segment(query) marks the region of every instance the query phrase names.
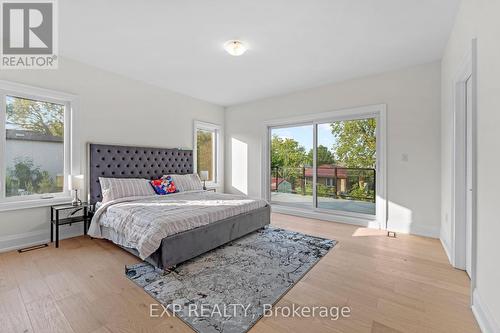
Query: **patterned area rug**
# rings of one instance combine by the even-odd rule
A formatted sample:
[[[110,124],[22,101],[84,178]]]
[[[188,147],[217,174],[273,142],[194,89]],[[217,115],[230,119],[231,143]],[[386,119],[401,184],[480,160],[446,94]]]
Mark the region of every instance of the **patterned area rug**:
[[[151,265],[144,262],[126,267],[126,276],[140,286],[174,315],[180,318],[199,333],[221,332],[239,333],[248,331],[263,315],[274,304],[318,262],[337,242],[277,228],[267,227],[179,265],[175,270],[168,272],[156,269]],[[156,309],[158,316],[164,310]]]

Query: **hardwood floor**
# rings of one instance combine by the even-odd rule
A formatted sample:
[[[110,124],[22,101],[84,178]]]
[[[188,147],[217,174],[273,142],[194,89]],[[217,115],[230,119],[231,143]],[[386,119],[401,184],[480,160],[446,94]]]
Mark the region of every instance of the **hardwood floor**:
[[[471,333],[479,330],[468,304],[470,296],[468,277],[464,272],[451,267],[438,240],[400,234],[394,239],[386,237],[383,232],[347,225],[277,214],[273,214],[272,221],[275,226],[338,240],[339,244],[278,302],[277,306],[292,304],[301,305],[350,306],[352,313],[351,317],[335,321],[325,318],[262,318],[250,332],[320,332],[349,333],[364,332],[381,333],[416,332]],[[156,302],[141,289],[127,279],[124,274],[124,265],[139,262],[136,258],[107,241],[78,237],[62,241],[59,249],[51,247],[20,254],[16,252],[0,254],[0,332],[92,332],[96,333],[127,332],[193,332],[178,318],[149,318],[149,304]]]

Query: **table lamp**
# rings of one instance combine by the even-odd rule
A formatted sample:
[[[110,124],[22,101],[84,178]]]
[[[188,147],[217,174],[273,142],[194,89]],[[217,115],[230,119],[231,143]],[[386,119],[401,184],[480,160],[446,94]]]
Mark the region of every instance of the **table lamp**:
[[[68,187],[70,191],[75,191],[74,196],[72,201],[72,205],[76,206],[81,205],[82,201],[79,199],[78,194],[78,190],[82,190],[84,186],[84,175],[69,175],[68,178]]]
[[[209,180],[209,172],[205,170],[204,171],[200,171],[200,178],[203,182],[203,190],[206,190],[206,181]]]

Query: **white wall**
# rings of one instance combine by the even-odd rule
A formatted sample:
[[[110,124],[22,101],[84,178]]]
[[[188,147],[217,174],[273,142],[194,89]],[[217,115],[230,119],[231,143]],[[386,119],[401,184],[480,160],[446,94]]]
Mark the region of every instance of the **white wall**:
[[[238,193],[240,187],[247,188],[250,196],[263,196],[264,190],[261,185],[261,169],[264,121],[375,104],[387,104],[388,150],[388,171],[389,229],[438,237],[440,228],[440,80],[441,69],[439,62],[433,63],[331,85],[227,108],[226,113],[226,191]],[[233,185],[231,175],[235,172],[241,175],[241,167],[237,162],[233,170],[233,161],[242,161],[241,156],[237,159],[232,158],[232,143],[234,139],[247,145],[247,176],[243,184]],[[409,162],[402,162],[402,153],[408,153]]]
[[[500,247],[499,198],[500,180],[499,173],[500,157],[499,153],[500,95],[500,1],[486,0],[463,0],[452,32],[442,60],[442,211],[441,216],[443,229],[441,236],[446,246],[451,247],[451,223],[449,218],[451,213],[451,167],[453,96],[453,82],[471,45],[471,40],[477,36],[477,209],[477,256],[476,287],[474,301],[474,310],[484,332],[500,332],[500,268],[498,258]]]
[[[0,79],[17,82],[78,95],[80,102],[80,108],[75,120],[80,144],[81,167],[83,172],[85,165],[85,143],[92,142],[167,147],[178,148],[176,147],[192,148],[193,140],[193,123],[195,119],[224,125],[224,109],[221,107],[108,72],[67,59],[60,59],[59,70],[11,71],[0,71]],[[37,208],[16,211],[0,212],[0,249],[19,244],[27,234],[32,242],[49,237],[49,208]]]

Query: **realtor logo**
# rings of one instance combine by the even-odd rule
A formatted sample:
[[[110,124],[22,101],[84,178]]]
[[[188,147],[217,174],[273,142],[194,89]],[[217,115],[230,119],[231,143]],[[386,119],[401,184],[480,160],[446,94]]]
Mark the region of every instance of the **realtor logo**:
[[[2,0],[1,5],[2,30],[1,63],[0,69],[53,69],[57,68],[57,46],[56,21],[55,0],[23,2],[12,0]]]

